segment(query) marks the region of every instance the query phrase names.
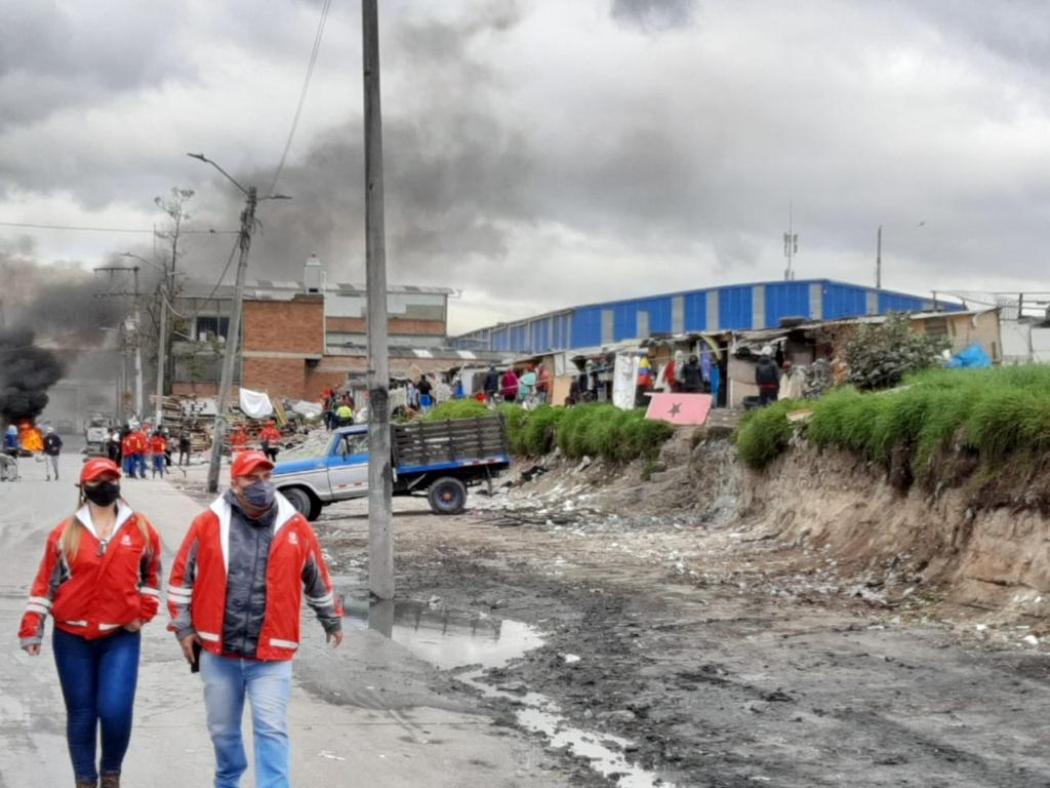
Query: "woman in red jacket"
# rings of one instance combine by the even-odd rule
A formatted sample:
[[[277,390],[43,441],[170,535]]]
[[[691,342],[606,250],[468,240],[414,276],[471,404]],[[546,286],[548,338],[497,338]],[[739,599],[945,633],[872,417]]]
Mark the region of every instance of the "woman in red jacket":
[[[101,788],[119,788],[121,765],[129,743],[140,650],[140,628],[158,612],[161,542],[148,519],[134,512],[120,497],[120,468],[110,460],[98,458],[86,462],[81,473],[78,511],[50,532],[45,553],[34,582],[19,633],[22,648],[33,657],[40,654],[46,616],[54,617],[53,650],[67,711],[67,736],[77,787],[98,786],[99,770],[96,766],[96,729],[102,724]]]

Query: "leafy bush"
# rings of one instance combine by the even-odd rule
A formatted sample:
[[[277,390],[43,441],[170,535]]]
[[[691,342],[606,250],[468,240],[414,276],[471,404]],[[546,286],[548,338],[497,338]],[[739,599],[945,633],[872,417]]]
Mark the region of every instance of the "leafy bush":
[[[846,359],[850,368],[849,383],[859,389],[883,389],[898,385],[906,375],[936,366],[942,352],[951,346],[947,338],[918,333],[912,330],[909,318],[903,315],[890,315],[886,321],[880,324],[864,324],[846,345]]]

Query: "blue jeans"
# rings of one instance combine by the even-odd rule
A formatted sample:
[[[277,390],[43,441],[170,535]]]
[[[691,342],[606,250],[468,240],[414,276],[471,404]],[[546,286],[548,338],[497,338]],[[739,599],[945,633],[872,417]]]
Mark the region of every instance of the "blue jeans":
[[[146,465],[145,456],[141,454],[138,454],[133,457],[137,475],[140,478],[146,479]]]
[[[166,456],[163,454],[153,455],[153,475],[156,476],[157,474],[164,475],[166,464]]]
[[[218,657],[204,650],[201,655],[201,674],[203,681],[208,728],[216,754],[215,788],[238,788],[241,777],[247,768],[241,726],[245,697],[251,702],[256,780],[256,788],[290,788],[290,746],[287,722],[287,712],[291,691],[292,661],[266,662],[235,657]]]
[[[125,476],[132,478],[135,476],[135,460],[133,455],[128,455],[123,458],[123,471]]]
[[[122,629],[110,636],[95,640],[89,640],[55,629],[53,636],[54,655],[67,711],[67,739],[75,775],[78,780],[93,781],[99,777],[96,767],[96,731],[100,723],[102,743],[101,772],[105,774],[119,773],[129,743],[132,726],[132,716],[140,653],[140,635]]]

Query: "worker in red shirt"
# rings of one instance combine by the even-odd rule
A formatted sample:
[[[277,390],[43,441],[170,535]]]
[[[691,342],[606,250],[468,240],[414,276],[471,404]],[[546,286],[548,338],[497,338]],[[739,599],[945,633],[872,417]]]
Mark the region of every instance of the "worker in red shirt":
[[[276,462],[277,455],[279,450],[279,443],[282,437],[280,430],[278,430],[274,421],[269,420],[259,434],[262,451],[271,462]]]
[[[138,478],[144,479],[146,472],[145,455],[149,447],[149,440],[145,431],[141,428],[132,433],[133,464]]]
[[[133,703],[140,655],[140,629],[159,611],[160,537],[145,517],[133,511],[120,496],[121,469],[109,459],[95,458],[85,463],[80,473],[79,509],[50,532],[44,556],[34,581],[19,632],[21,646],[31,657],[40,655],[47,615],[54,617],[53,650],[67,712],[66,734],[77,786],[97,786],[101,770],[101,788],[119,788],[121,767],[131,735]],[[101,769],[96,761],[97,728],[101,727]]]
[[[163,478],[166,472],[167,452],[167,440],[160,431],[155,431],[150,440],[150,448],[153,460],[152,475],[154,479],[158,474]]]
[[[248,449],[248,437],[247,433],[242,425],[237,425],[232,432],[229,439],[231,451],[231,456]]]
[[[135,445],[134,434],[131,430],[126,430],[121,441],[121,446],[124,470],[125,475],[129,478],[136,478],[135,470],[134,455]]]

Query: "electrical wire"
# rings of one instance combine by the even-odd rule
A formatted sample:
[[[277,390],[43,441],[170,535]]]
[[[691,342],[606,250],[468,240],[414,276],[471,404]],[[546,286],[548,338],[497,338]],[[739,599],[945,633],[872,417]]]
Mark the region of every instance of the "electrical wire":
[[[194,320],[199,317],[201,312],[213,298],[222,284],[229,270],[235,255],[240,245],[240,239],[239,237],[233,246],[227,261],[215,285],[206,298],[199,302],[200,306],[196,310],[193,315]],[[219,302],[217,298],[215,302],[217,313],[219,306]]]
[[[324,0],[305,76],[287,139],[279,162],[269,188],[269,195],[273,197],[278,182],[285,166],[290,149],[294,139],[317,60],[332,0]]]
[[[82,226],[56,225],[50,224],[0,221],[0,226],[35,229],[45,229],[69,231],[80,231],[103,232],[148,234],[155,233],[154,229],[125,228]],[[182,230],[182,234],[236,234],[240,230],[221,230],[210,229],[206,230]]]

